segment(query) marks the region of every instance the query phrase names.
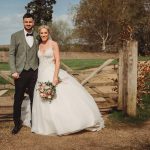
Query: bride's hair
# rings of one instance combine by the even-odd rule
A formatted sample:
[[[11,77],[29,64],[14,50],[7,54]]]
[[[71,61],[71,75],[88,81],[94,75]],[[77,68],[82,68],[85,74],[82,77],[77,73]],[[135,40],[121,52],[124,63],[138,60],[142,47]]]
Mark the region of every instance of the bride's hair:
[[[48,30],[49,34],[50,32],[50,27],[47,25],[41,25],[38,29],[39,34],[40,32],[40,30],[44,28]]]
[[[49,34],[49,39],[52,39],[50,33],[51,35],[51,31],[49,26],[47,25],[42,25],[38,28],[38,32],[40,35],[40,30],[44,28],[47,29],[47,30]]]

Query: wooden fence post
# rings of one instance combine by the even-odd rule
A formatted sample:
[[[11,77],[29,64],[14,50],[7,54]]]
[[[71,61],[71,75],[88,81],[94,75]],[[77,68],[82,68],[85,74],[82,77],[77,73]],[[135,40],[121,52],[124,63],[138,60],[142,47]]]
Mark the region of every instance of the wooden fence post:
[[[123,61],[123,54],[124,50],[122,48],[119,52],[119,63],[118,72],[119,70],[118,75],[119,73],[118,81],[119,85],[117,86],[119,87],[118,90],[118,110],[123,110],[123,66],[124,68]]]
[[[123,49],[124,50],[120,51],[120,60],[121,62],[119,64],[119,90],[118,105],[118,109],[123,109],[126,114],[130,116],[136,116],[136,111],[137,93],[137,56],[138,45],[136,41],[128,41],[123,45]]]
[[[127,84],[128,86],[128,91],[127,108],[127,114],[131,116],[136,116],[136,112],[137,100],[137,71],[138,55],[138,43],[135,41],[131,41],[130,43],[129,41],[128,50],[128,76],[127,74],[128,78]]]

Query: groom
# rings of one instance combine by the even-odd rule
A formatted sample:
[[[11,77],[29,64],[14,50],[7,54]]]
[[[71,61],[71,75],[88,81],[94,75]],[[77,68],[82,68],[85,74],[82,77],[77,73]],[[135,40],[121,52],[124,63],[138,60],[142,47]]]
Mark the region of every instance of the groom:
[[[21,114],[21,107],[26,89],[28,89],[28,93],[30,98],[31,107],[32,109],[33,95],[34,89],[37,78],[38,59],[37,55],[38,45],[36,41],[36,39],[37,33],[33,30],[34,24],[34,19],[32,15],[27,13],[23,17],[23,21],[24,29],[13,34],[12,34],[11,38],[11,42],[9,52],[9,60],[11,72],[13,74],[11,74],[14,79],[15,87],[15,93],[14,98],[13,113],[14,127],[12,131],[12,134],[17,134],[21,128],[22,127]]]

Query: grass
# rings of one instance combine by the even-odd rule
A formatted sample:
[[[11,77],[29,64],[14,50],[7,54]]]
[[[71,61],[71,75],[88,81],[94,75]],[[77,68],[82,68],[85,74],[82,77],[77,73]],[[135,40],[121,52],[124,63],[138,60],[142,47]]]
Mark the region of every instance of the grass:
[[[0,51],[9,51],[9,48],[5,47],[0,47]]]
[[[77,70],[86,69],[90,68],[97,67],[106,61],[107,60],[99,59],[66,59],[65,61],[65,59],[61,61],[73,69]],[[10,68],[9,69],[9,64],[7,63],[0,63],[0,70],[9,70]],[[115,61],[111,64],[116,63],[117,63],[117,61]]]
[[[97,67],[106,61],[106,59],[63,59],[62,62],[63,62],[70,67],[75,70],[89,69],[90,68]],[[9,69],[9,64],[7,63],[2,63],[1,61],[0,66],[0,70],[9,70],[10,68]],[[144,56],[139,56],[138,59],[140,61],[145,61],[150,60],[150,56],[142,57]],[[118,64],[118,62],[119,61],[115,60],[110,64]]]
[[[0,84],[8,84],[10,82],[8,82],[0,76]]]
[[[65,60],[66,59],[62,60],[66,65],[75,70],[89,69],[90,68],[97,67],[104,63],[106,60],[107,59],[67,59]],[[144,56],[139,56],[138,59],[140,61],[145,61],[150,60],[150,56],[142,57]],[[118,64],[118,61],[116,59],[110,64]]]
[[[7,63],[0,62],[0,70],[10,70],[9,64]]]
[[[5,71],[10,70],[9,64],[7,63],[2,63],[1,61],[0,66],[0,72],[1,70]],[[0,84],[8,84],[8,82],[0,76]]]
[[[132,117],[126,116],[124,115],[123,111],[116,111],[112,112],[111,116],[110,114],[110,119],[116,121],[118,121],[124,123],[138,124],[142,123],[147,120],[150,119],[150,95],[146,94],[148,95],[143,95],[143,100],[142,100],[144,108],[143,106],[143,108],[139,107],[137,107],[137,115],[136,117]]]
[[[74,70],[79,70],[92,68],[97,67],[104,63],[106,60],[104,59],[67,59],[65,60],[65,59],[61,61],[66,64],[68,66]],[[113,64],[117,64],[117,60],[115,60],[111,63]]]
[[[139,56],[138,59],[140,61],[146,61],[150,60],[150,56],[144,56],[146,57],[142,56]]]

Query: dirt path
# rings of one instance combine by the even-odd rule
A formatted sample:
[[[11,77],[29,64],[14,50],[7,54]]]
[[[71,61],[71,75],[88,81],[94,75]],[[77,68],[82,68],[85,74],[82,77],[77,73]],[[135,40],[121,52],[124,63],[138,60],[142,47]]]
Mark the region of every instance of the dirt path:
[[[19,133],[20,134],[18,134],[14,136],[10,134],[10,130],[12,127],[12,123],[5,123],[1,124],[0,133],[0,150],[150,150],[150,133],[149,135],[150,127],[150,121],[147,122],[142,125],[138,126],[133,126],[125,124],[121,124],[114,122],[112,122],[105,117],[106,127],[102,130],[98,132],[91,132],[83,131],[72,135],[62,136],[43,136],[32,133],[31,133],[29,128],[23,127]]]

